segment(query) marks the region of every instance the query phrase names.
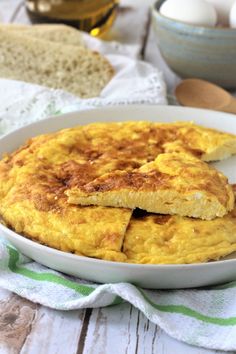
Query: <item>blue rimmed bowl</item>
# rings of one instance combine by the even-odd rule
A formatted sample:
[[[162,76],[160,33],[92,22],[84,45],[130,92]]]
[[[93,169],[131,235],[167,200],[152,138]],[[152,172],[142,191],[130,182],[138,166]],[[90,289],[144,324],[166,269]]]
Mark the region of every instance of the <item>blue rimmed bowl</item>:
[[[208,80],[227,88],[236,88],[236,29],[204,27],[187,24],[176,20],[170,19],[160,14],[159,10],[161,5],[166,0],[159,0],[152,6],[152,24],[160,50],[164,58],[171,69],[182,78],[194,77]]]

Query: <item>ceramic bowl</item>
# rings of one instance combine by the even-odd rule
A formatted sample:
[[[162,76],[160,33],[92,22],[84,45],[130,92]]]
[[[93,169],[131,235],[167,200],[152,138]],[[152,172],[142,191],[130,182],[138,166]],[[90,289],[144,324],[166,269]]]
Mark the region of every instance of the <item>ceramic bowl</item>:
[[[161,5],[166,0],[157,0],[152,8],[152,23],[157,41],[161,52],[164,58],[171,69],[182,78],[194,77],[208,80],[227,88],[236,88],[236,29],[212,27],[204,27],[187,24],[176,20],[170,19],[160,14],[159,10]]]

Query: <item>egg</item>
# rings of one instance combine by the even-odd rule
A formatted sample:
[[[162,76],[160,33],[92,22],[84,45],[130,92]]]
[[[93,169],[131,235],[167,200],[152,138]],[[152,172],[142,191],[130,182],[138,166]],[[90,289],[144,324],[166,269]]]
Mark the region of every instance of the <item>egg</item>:
[[[232,28],[236,28],[236,0],[233,4],[232,8],[231,8],[229,20],[231,29]]]
[[[165,16],[172,19],[194,25],[201,26],[209,26],[211,27],[216,25],[217,21],[217,14],[215,9],[213,5],[203,0],[166,0],[162,5],[160,9],[160,13]]]
[[[166,0],[162,5],[160,9],[160,13],[165,16],[172,19],[198,26],[208,26],[212,27],[216,25],[217,19],[217,14],[214,6],[203,0]]]
[[[235,0],[207,0],[207,2],[213,5],[217,11],[219,24],[226,26],[230,25],[229,24],[229,18],[230,10]]]

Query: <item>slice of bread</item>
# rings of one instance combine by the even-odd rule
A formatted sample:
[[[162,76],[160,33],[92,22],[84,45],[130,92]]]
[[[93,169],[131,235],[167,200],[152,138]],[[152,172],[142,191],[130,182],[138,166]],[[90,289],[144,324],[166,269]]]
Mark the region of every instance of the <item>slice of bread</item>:
[[[12,31],[0,30],[0,77],[18,80],[43,85],[53,88],[65,90],[83,98],[95,97],[99,95],[103,89],[113,76],[114,70],[110,63],[103,56],[96,52],[93,52],[89,49],[77,46],[63,45],[30,37],[26,35],[13,33]]]
[[[60,43],[79,46],[85,46],[83,40],[83,36],[81,32],[71,27],[66,25],[56,24],[48,24],[32,25],[10,24],[1,24],[0,29],[4,29],[8,31],[14,32],[18,34],[29,35],[29,36],[43,40],[47,40]]]

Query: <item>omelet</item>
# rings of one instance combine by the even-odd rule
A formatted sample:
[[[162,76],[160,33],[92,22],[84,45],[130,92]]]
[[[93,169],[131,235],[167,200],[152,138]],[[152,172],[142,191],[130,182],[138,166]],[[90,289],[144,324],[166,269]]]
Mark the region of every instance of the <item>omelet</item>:
[[[154,213],[187,216],[209,220],[214,218],[223,216],[233,209],[234,203],[234,196],[232,188],[228,183],[227,179],[224,175],[197,158],[189,154],[183,153],[165,153],[159,155],[154,161],[143,165],[143,166],[130,172],[124,171],[116,171],[106,174],[79,188],[74,188],[65,192],[69,197],[68,202],[81,205],[96,205],[128,208],[132,209],[139,208]]]
[[[126,262],[132,263],[149,264],[187,264],[205,262],[222,258],[236,251],[236,206],[234,210],[222,218],[218,218],[209,221],[178,216],[149,214],[142,211],[134,213],[126,233],[123,246],[123,251],[127,257]]]
[[[117,208],[97,206],[81,206],[69,204],[66,192],[70,189],[82,187],[103,175],[117,170],[131,172],[136,169],[155,160],[158,155],[168,152],[176,151],[190,154],[204,160],[220,159],[236,153],[236,136],[197,126],[191,123],[154,123],[146,122],[95,123],[62,130],[54,133],[42,135],[31,139],[16,151],[4,157],[0,163],[0,215],[6,225],[24,236],[53,248],[86,256],[107,260],[126,262],[127,256],[123,249],[124,238],[132,216],[132,210],[125,208]],[[185,136],[188,129],[188,137]]]

